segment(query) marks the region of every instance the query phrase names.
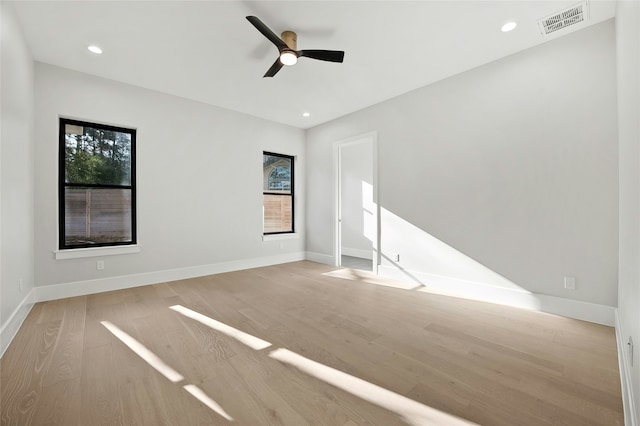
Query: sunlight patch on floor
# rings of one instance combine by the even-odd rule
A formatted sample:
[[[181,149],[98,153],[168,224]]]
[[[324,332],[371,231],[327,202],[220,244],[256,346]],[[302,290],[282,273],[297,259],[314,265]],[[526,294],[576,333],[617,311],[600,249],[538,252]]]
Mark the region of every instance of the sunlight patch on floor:
[[[152,367],[169,380],[174,383],[180,382],[185,379],[182,375],[168,365],[156,355],[142,344],[125,332],[107,320],[100,323],[135,353]]]
[[[263,340],[223,323],[185,307],[180,305],[174,305],[169,308],[185,316],[195,320],[236,340],[255,350],[261,350],[270,347],[271,343]]]
[[[229,421],[233,421],[233,418],[228,414],[223,409],[217,402],[212,399],[203,391],[198,387],[194,385],[186,385],[182,387],[193,396],[205,405]]]
[[[109,321],[101,321],[102,325],[141,358],[157,371],[173,383],[178,383],[185,380],[184,376],[169,366],[155,354],[134,338]],[[183,385],[183,389],[209,408],[229,421],[233,421],[233,418],[216,402],[197,386],[191,384]]]
[[[371,272],[346,268],[343,268],[321,274],[325,276],[404,290],[413,291],[470,300],[497,304],[530,310],[541,311],[542,303],[539,297],[526,290],[517,288],[507,288],[446,277],[429,275],[429,285],[422,284],[417,280],[411,281],[375,275]]]
[[[457,426],[476,424],[471,422],[443,412],[351,375],[312,360],[284,348],[279,348],[271,351],[268,356],[283,363],[293,366],[307,374],[366,401],[379,406],[400,416],[411,425],[420,426],[429,424]],[[270,343],[259,338],[180,305],[175,305],[168,308],[174,311],[193,319],[245,344],[257,351],[270,347]],[[184,388],[199,399],[200,391],[197,387],[190,385]],[[217,412],[219,407],[213,400],[209,401],[206,398],[202,402]],[[360,275],[365,275],[377,278],[376,276],[352,270],[354,279],[361,279]],[[226,414],[221,414],[226,418]]]
[[[337,278],[355,281],[359,281],[371,284],[408,290],[412,290],[416,287],[416,283],[411,283],[379,277],[371,272],[346,268],[341,269],[324,273],[321,275]]]
[[[316,378],[371,403],[398,414],[408,423],[415,426],[430,425],[447,425],[451,426],[476,424],[443,412],[356,377],[309,359],[286,349],[279,348],[270,352],[270,357],[284,363],[291,365]]]

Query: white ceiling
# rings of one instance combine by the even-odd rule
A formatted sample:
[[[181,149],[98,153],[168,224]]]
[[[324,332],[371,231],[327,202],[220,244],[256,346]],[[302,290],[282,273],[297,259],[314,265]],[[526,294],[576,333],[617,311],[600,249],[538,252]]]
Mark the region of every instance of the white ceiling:
[[[35,60],[195,100],[301,128],[308,128],[525,49],[613,17],[615,12],[615,1],[590,1],[590,20],[548,37],[542,37],[536,21],[577,2],[570,1],[247,1],[20,1],[13,4]],[[298,33],[298,49],[345,50],[345,62],[338,64],[303,58],[294,67],[285,67],[273,78],[261,78],[277,57],[277,49],[244,18],[248,15],[256,15],[277,34],[287,29]],[[500,26],[510,20],[518,21],[518,27],[510,33],[501,33]],[[105,50],[102,56],[91,54],[85,48],[90,44],[97,44]],[[301,116],[307,110],[311,117]]]

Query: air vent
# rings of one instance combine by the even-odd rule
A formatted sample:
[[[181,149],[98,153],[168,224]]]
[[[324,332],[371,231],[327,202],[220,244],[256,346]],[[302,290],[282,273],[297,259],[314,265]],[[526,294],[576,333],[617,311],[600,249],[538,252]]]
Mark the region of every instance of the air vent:
[[[538,24],[542,35],[545,36],[558,31],[587,20],[589,16],[588,1],[584,1],[561,11],[560,11],[538,21]]]

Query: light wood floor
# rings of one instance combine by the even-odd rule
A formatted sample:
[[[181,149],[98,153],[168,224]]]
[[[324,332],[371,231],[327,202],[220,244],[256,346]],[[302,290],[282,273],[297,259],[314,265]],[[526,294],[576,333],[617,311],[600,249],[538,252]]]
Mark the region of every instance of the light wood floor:
[[[36,304],[1,361],[1,425],[310,425],[480,424],[485,425],[623,425],[623,418],[614,329],[546,314],[376,284],[362,271],[333,272],[336,268],[305,261]]]

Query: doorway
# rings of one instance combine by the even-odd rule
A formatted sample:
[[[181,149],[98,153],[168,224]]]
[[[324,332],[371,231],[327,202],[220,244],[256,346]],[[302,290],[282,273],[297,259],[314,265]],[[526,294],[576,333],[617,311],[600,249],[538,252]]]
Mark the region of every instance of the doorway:
[[[335,264],[339,266],[370,271],[376,273],[379,262],[378,250],[379,236],[377,188],[377,146],[376,133],[374,132],[337,142],[334,146],[335,162],[336,199],[335,224]]]

